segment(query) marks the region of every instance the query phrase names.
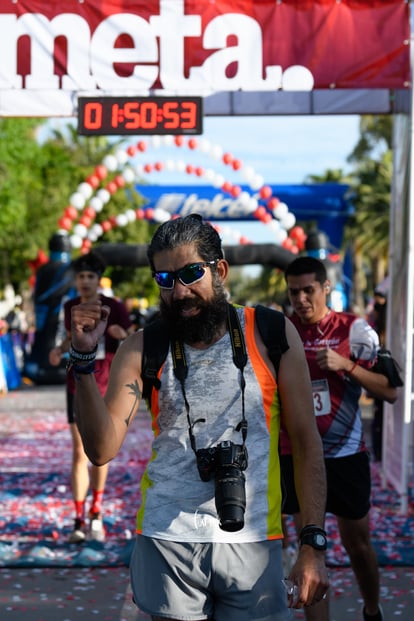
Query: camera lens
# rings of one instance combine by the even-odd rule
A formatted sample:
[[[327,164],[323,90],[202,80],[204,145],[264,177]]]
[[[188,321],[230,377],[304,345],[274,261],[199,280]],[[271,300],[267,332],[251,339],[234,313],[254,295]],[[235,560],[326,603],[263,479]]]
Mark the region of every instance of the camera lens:
[[[215,483],[215,500],[217,513],[220,521],[220,528],[231,533],[240,530],[244,527],[244,514],[246,505],[245,486],[245,478],[239,467],[232,465],[219,467],[216,472]]]

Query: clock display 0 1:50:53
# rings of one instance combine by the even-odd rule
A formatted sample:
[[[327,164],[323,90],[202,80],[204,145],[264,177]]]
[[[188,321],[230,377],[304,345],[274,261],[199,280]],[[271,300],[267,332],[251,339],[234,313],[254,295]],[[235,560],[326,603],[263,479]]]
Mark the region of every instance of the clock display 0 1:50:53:
[[[149,96],[145,97],[78,97],[78,133],[86,135],[163,134],[202,134],[202,97],[159,97]]]

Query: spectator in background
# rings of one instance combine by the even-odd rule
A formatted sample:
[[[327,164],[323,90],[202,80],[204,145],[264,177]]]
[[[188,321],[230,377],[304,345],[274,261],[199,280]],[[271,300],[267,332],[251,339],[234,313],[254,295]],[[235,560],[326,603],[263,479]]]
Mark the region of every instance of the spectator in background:
[[[111,309],[106,329],[97,346],[95,377],[100,393],[105,394],[112,361],[119,344],[129,333],[131,325],[125,305],[113,297],[107,297],[99,292],[100,281],[106,265],[103,259],[97,252],[93,251],[71,262],[75,275],[75,283],[79,296],[67,301],[64,306],[64,319],[66,335],[62,343],[50,351],[49,360],[52,365],[59,365],[63,355],[69,352],[71,340],[71,308],[80,303],[100,301]],[[71,481],[75,512],[74,527],[69,539],[70,543],[82,543],[87,536],[86,523],[86,501],[90,483],[92,490],[92,504],[89,511],[89,538],[100,541],[104,541],[105,535],[102,517],[102,502],[108,471],[108,465],[100,466],[91,465],[90,474],[88,461],[76,423],[76,413],[74,409],[74,373],[70,369],[67,375],[67,413],[72,437],[73,449]]]

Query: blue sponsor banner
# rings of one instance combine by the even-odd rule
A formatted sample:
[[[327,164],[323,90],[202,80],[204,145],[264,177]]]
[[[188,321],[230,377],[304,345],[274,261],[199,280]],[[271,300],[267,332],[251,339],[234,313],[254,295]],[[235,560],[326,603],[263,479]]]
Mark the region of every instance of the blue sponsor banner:
[[[328,183],[326,184],[278,185],[271,185],[272,195],[288,205],[289,211],[293,213],[298,221],[314,221],[319,229],[325,232],[334,246],[341,247],[343,232],[343,227],[349,216],[355,212],[349,196],[349,186],[342,184]],[[173,215],[185,216],[191,213],[198,213],[210,221],[224,221],[228,220],[255,221],[252,211],[248,212],[244,201],[209,185],[136,185],[136,190],[146,198],[147,202],[145,207],[162,209]],[[241,186],[242,192],[246,192],[252,196],[259,196],[247,186]],[[267,201],[259,200],[260,205],[266,206]]]

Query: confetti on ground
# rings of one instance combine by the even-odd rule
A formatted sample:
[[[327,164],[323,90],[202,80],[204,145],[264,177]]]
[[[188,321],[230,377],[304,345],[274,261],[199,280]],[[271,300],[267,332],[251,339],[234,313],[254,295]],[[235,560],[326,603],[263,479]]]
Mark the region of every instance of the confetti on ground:
[[[104,500],[104,520],[107,536],[105,543],[90,542],[80,545],[68,544],[67,539],[73,524],[73,507],[70,490],[71,441],[66,421],[64,386],[28,387],[10,392],[0,399],[0,567],[111,567],[128,565],[132,545],[136,511],[140,502],[139,482],[150,454],[152,433],[148,414],[143,410],[135,419],[120,453],[111,464]],[[414,566],[414,516],[411,511],[406,515],[400,514],[398,494],[391,488],[383,488],[379,464],[372,464],[373,493],[372,498],[371,523],[373,540],[381,567]],[[328,564],[333,567],[346,567],[350,563],[340,541],[335,519],[328,515],[327,528],[329,537]],[[288,527],[293,539],[293,524],[289,520]]]

